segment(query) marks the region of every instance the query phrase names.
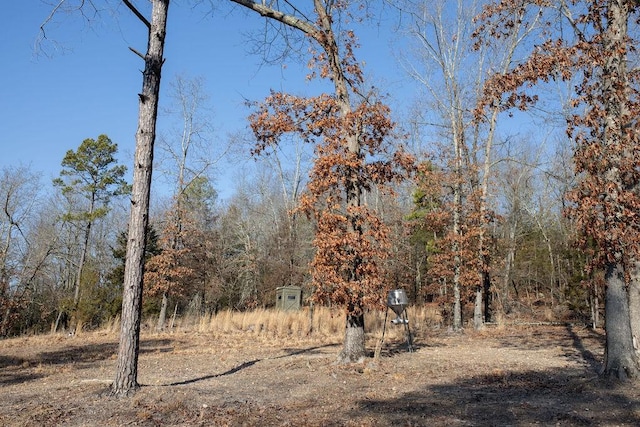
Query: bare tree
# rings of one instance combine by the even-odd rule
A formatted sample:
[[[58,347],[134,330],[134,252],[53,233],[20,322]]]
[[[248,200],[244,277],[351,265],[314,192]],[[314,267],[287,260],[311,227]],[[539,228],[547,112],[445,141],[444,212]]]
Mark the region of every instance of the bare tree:
[[[491,320],[491,270],[490,227],[493,217],[490,205],[489,194],[499,110],[497,105],[493,106],[481,120],[474,120],[473,112],[482,95],[483,82],[493,73],[504,73],[508,70],[515,52],[526,37],[535,27],[535,23],[523,22],[524,9],[513,15],[514,26],[504,34],[499,47],[476,43],[473,37],[475,27],[474,18],[481,10],[481,3],[458,0],[430,2],[408,0],[396,5],[411,18],[406,28],[416,48],[413,58],[406,55],[403,61],[408,72],[423,88],[432,110],[425,109],[419,113],[421,124],[435,130],[437,137],[446,139],[447,144],[441,144],[447,164],[442,166],[451,170],[449,187],[452,195],[450,243],[453,299],[453,328],[459,330],[462,326],[461,294],[463,290],[475,292],[474,326],[479,329],[485,320]],[[474,240],[477,250],[472,252],[477,260],[468,260],[465,240]],[[478,271],[475,278],[465,273],[463,265],[471,266]]]
[[[31,254],[32,250],[28,235],[30,229],[29,218],[34,215],[38,200],[39,177],[24,166],[17,167],[4,167],[0,173],[0,204],[1,208],[0,217],[0,336],[6,336],[10,328],[12,321],[16,316],[15,309],[21,304],[17,287],[22,284],[26,268],[24,262]]]
[[[142,58],[144,63],[142,90],[138,95],[139,101],[138,127],[136,134],[136,148],[134,157],[133,176],[123,297],[121,333],[115,378],[112,388],[112,395],[117,396],[129,396],[138,388],[137,377],[143,277],[145,248],[149,217],[150,190],[151,186],[161,74],[166,33],[167,16],[170,0],[151,0],[151,18],[147,19],[143,13],[129,0],[122,0],[122,4],[148,29],[146,54],[130,47],[131,51]],[[57,13],[66,12],[76,12],[85,17],[98,15],[106,8],[106,4],[96,0],[79,1],[61,0],[52,10],[50,14],[41,26],[40,41],[46,39],[46,27]]]
[[[128,0],[123,0],[136,17],[148,28],[148,42],[146,55],[141,55],[145,62],[142,91],[139,95],[139,114],[133,172],[133,182],[125,270],[120,344],[118,354],[115,379],[112,388],[112,393],[117,396],[127,396],[132,394],[139,386],[137,381],[143,276],[146,239],[146,233],[148,228],[150,192],[152,175],[153,159],[162,65],[165,40],[169,0],[152,0],[151,20],[147,20]]]
[[[286,280],[278,285],[303,285],[301,270],[306,269],[305,258],[299,254],[304,253],[299,236],[300,213],[297,209],[310,171],[312,154],[308,145],[297,136],[282,137],[277,146],[270,147],[269,151],[261,153],[257,158],[273,173],[267,175],[270,182],[275,178],[279,187],[279,195],[275,194],[268,199],[272,207],[274,222],[280,230],[279,235],[274,237],[277,242],[279,259],[286,271]]]
[[[8,290],[10,284],[14,278],[15,268],[20,257],[21,246],[28,243],[26,229],[28,219],[33,213],[38,197],[39,178],[25,167],[15,167],[3,168],[0,174],[0,200],[2,209],[0,216],[0,293],[4,295]]]
[[[190,78],[183,76],[177,76],[171,87],[169,98],[171,102],[168,113],[179,118],[180,123],[176,131],[161,138],[159,146],[165,155],[163,172],[168,179],[172,180],[171,184],[174,188],[172,207],[166,213],[167,221],[172,222],[164,227],[165,232],[173,232],[174,236],[163,236],[168,245],[164,256],[171,252],[177,253],[189,248],[184,247],[185,243],[182,239],[186,192],[189,187],[195,180],[206,179],[211,172],[211,168],[224,154],[224,150],[216,153],[209,147],[214,147],[211,121],[207,114],[209,110],[207,103],[208,97],[204,88],[204,79],[200,77]],[[164,329],[170,290],[170,281],[165,281],[162,293],[162,300],[157,325],[158,330]]]

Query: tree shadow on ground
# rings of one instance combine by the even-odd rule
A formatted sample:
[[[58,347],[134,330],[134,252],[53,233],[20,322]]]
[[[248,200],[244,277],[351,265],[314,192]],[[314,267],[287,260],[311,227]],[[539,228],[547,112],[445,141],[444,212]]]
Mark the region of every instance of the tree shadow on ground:
[[[108,359],[117,353],[119,344],[116,342],[109,343],[78,345],[70,345],[64,349],[50,352],[42,352],[33,357],[29,362],[48,364],[54,365],[75,363],[76,364],[88,364],[103,360]],[[140,341],[140,354],[155,352],[168,352],[172,351],[175,344],[175,340],[167,339],[149,339]]]
[[[393,342],[389,343],[384,343],[381,348],[380,353],[380,357],[390,358],[397,355],[402,354],[414,352],[422,347],[413,343],[410,350],[406,342]],[[375,351],[370,351],[368,355],[370,357],[375,357]]]
[[[2,371],[0,378],[0,384],[8,385],[26,382],[47,376],[44,372],[30,372],[34,366],[46,365],[50,366],[73,365],[78,368],[91,367],[93,363],[109,359],[117,353],[118,343],[112,342],[108,343],[79,345],[69,345],[63,349],[49,352],[41,352],[29,357],[13,357],[0,355],[0,367]],[[149,339],[140,341],[140,353],[155,352],[171,352],[176,341],[169,339]]]
[[[576,327],[568,323],[566,326],[567,333],[571,338],[573,342],[573,347],[578,353],[577,361],[581,360],[587,364],[595,372],[599,371],[601,363],[600,358],[596,356],[593,352],[586,347],[585,342],[585,337],[581,337],[576,331]],[[589,328],[586,337],[586,339],[600,342],[600,348],[604,347],[604,343],[605,337]],[[576,353],[571,353],[567,352],[566,356],[570,358]],[[585,335],[585,331],[581,331],[581,334]]]
[[[338,347],[340,344],[331,343],[302,349],[296,348],[286,348],[282,349],[285,353],[284,355],[272,357],[269,359],[277,359],[294,356],[296,355],[300,355],[304,354],[309,356],[325,354],[322,351],[322,350],[329,347]]]
[[[582,342],[579,347],[585,348],[584,342],[590,342],[602,344],[605,338],[604,334],[584,326],[568,323],[560,325],[554,326],[549,326],[542,328],[533,327],[526,329],[519,329],[512,334],[506,334],[499,338],[500,345],[505,347],[535,350],[566,345],[565,337],[560,334],[549,334],[547,329],[552,328],[557,331],[565,330],[568,337],[572,339],[575,345],[577,339]]]
[[[602,357],[597,355],[588,348],[596,348],[600,349],[604,347],[605,335],[588,327],[568,323],[561,326],[554,326],[558,331],[564,329],[566,336],[556,333],[549,335],[547,329],[532,329],[525,334],[520,332],[517,334],[504,336],[499,339],[500,347],[505,347],[529,350],[538,350],[559,347],[564,349],[564,356],[568,359],[572,361],[584,364],[593,370],[597,372],[602,361]],[[567,340],[572,340],[573,346],[566,346]]]
[[[118,343],[100,343],[102,344],[70,345],[64,349],[48,352],[42,352],[36,355],[32,358],[32,362],[50,365],[79,364],[90,364],[102,360],[108,359],[117,351]]]
[[[314,354],[323,348],[335,346],[337,344],[327,344],[325,345],[301,349],[284,349],[285,354],[278,356],[251,360],[236,366],[222,373],[212,374],[186,380],[165,384],[162,386],[177,386],[191,384],[215,378],[231,375],[242,370],[250,367],[266,359],[279,359],[302,354]]]
[[[360,400],[357,407],[352,412],[353,417],[374,415],[389,425],[554,425],[571,425],[594,426],[615,424],[620,425],[640,425],[640,402],[629,398],[623,392],[623,387],[633,387],[633,384],[614,384],[597,378],[598,358],[585,346],[584,339],[598,340],[602,337],[596,333],[585,333],[584,329],[577,333],[571,325],[566,325],[567,333],[573,342],[573,347],[566,347],[566,341],[562,342],[567,349],[566,356],[576,362],[583,362],[582,366],[561,369],[557,368],[538,371],[500,371],[458,379],[447,384],[435,385],[416,392],[409,392],[393,398],[385,399]]]
[[[45,375],[41,373],[30,373],[10,372],[4,369],[0,374],[0,386],[7,386],[16,384],[20,384],[25,382],[35,380],[43,377]]]
[[[0,355],[0,369],[3,369],[12,366],[19,366],[26,362],[27,361],[23,358],[7,356]]]
[[[245,362],[226,371],[222,373],[203,376],[187,380],[170,383],[163,386],[176,386],[192,384],[210,379],[217,378],[233,374],[237,372],[252,366],[264,359],[255,359],[250,361]]]
[[[417,392],[411,392],[390,399],[372,400],[361,400],[358,407],[351,413],[353,417],[376,414],[376,418],[381,419],[389,425],[423,425],[427,424],[442,425],[579,425],[592,426],[609,424],[613,421],[620,425],[640,425],[639,402],[630,400],[622,394],[598,381],[584,379],[585,371],[578,369],[552,369],[554,370],[498,373],[463,378],[448,384],[431,386]]]

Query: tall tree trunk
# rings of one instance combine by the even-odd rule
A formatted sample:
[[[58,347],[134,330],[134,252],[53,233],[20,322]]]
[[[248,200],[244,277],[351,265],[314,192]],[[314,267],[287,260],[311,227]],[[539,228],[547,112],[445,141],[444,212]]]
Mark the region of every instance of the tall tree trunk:
[[[157,324],[156,329],[157,331],[161,331],[164,330],[165,325],[166,321],[166,312],[167,314],[168,301],[167,292],[163,292],[161,306]]]
[[[329,16],[321,0],[314,0],[315,9],[318,15],[320,25],[323,31],[317,40],[326,52],[332,74],[336,99],[340,105],[342,118],[346,118],[352,111],[347,82],[342,67],[342,63],[332,25],[333,18]],[[361,300],[357,300],[347,308],[346,330],[343,349],[339,358],[340,362],[361,360],[365,355],[364,324],[364,317]],[[347,232],[362,235],[362,228],[358,225],[359,219],[355,211],[361,204],[360,163],[358,167],[347,170],[346,198]],[[356,158],[361,160],[361,148],[357,131],[356,129],[348,136],[345,149]],[[349,268],[350,280],[356,281],[360,279],[358,271],[359,263],[357,256],[353,264]]]
[[[461,279],[462,259],[461,253],[462,233],[461,227],[462,215],[462,166],[461,143],[454,134],[455,156],[455,175],[454,179],[457,181],[454,185],[453,218],[453,238],[452,251],[454,255],[453,276],[453,295],[454,299],[453,304],[453,327],[454,331],[458,331],[462,329]]]
[[[82,277],[83,272],[87,254],[91,231],[95,206],[95,199],[96,195],[94,191],[91,195],[91,201],[88,214],[88,221],[85,230],[82,249],[78,266],[77,275],[75,282],[74,297],[73,306],[75,310],[78,307]]]
[[[489,178],[491,170],[493,145],[500,108],[497,104],[490,108],[491,113],[488,123],[489,127],[486,139],[485,152],[483,163],[479,211],[480,215],[479,255],[480,267],[480,280],[484,301],[480,298],[476,298],[476,304],[484,303],[483,322],[490,322],[494,321],[494,312],[492,304],[492,297],[490,267],[491,258],[487,243],[489,232],[487,213],[488,208]],[[500,74],[505,75],[508,71],[516,50],[521,40],[520,30],[526,7],[519,7],[516,13],[518,19],[514,19],[515,24],[508,39],[506,54],[502,60]],[[479,83],[482,78],[482,73],[478,74]],[[483,84],[478,84],[478,88],[482,88]],[[536,27],[532,26],[527,32]],[[475,311],[479,311],[478,306]]]
[[[507,253],[505,257],[505,264],[503,276],[502,303],[502,315],[506,314],[510,312],[509,293],[509,288],[512,277],[512,272],[515,259],[516,247],[516,238],[517,219],[513,218],[508,227],[509,232]]]
[[[460,331],[462,328],[462,318],[461,295],[459,277],[460,268],[458,265],[454,265],[453,292],[453,322],[452,326],[454,331]]]
[[[626,64],[627,23],[630,16],[631,2],[620,0],[610,0],[606,11],[607,27],[602,36],[602,48],[606,55],[601,79],[604,108],[603,126],[604,124],[603,152],[611,166],[604,174],[604,186],[600,191],[605,194],[604,203],[608,204],[608,211],[604,219],[606,238],[615,248],[621,239],[615,234],[620,232],[620,223],[627,218],[620,218],[622,192],[624,187],[621,168],[628,154],[620,152],[620,146],[626,143],[623,120],[628,120],[630,116],[628,107],[629,97],[629,85]],[[624,244],[621,249],[614,249],[615,253],[606,255],[615,259],[615,263],[610,261],[606,266],[605,322],[606,336],[605,362],[602,372],[604,376],[621,378],[636,377],[640,374],[637,355],[634,350],[627,285],[625,278],[625,259],[636,255],[631,253],[623,254]],[[635,267],[631,265],[626,268]]]
[[[638,360],[633,347],[632,335],[629,310],[629,302],[624,277],[624,270],[620,264],[609,264],[606,268],[606,290],[605,307],[606,317],[605,321],[606,337],[605,362],[601,373],[606,376],[621,379],[635,378],[640,373],[638,367]]]
[[[484,298],[484,322],[491,322],[494,320],[492,302],[489,249],[486,244],[489,231],[487,218],[489,185],[489,178],[491,170],[493,145],[500,109],[498,105],[491,106],[491,114],[488,122],[489,128],[486,140],[485,153],[483,165],[483,172],[480,192],[480,233],[479,237],[480,277],[482,290]],[[501,69],[501,74],[506,74],[513,59],[514,54],[519,42],[519,28],[522,24],[522,17],[525,11],[524,7],[518,9],[517,15],[520,19],[514,21],[518,22],[512,34],[510,43],[508,45],[507,53],[502,62]],[[475,300],[480,303],[478,299]]]
[[[11,311],[10,304],[5,311],[3,316],[2,321],[0,324],[0,337],[4,337],[8,335],[9,330],[9,324],[11,313]]]
[[[89,221],[86,226],[83,241],[83,246],[81,251],[80,258],[78,265],[76,280],[75,280],[73,305],[74,309],[78,307],[80,296],[80,290],[85,261],[89,243],[92,223],[93,222]]]
[[[491,170],[492,149],[499,109],[494,106],[489,123],[489,133],[487,137],[483,167],[483,174],[481,183],[479,207],[480,215],[479,245],[480,283],[482,295],[476,299],[476,305],[484,304],[483,322],[491,322],[494,320],[492,302],[490,267],[490,254],[487,242],[489,233],[488,220],[487,216],[488,206],[489,175]],[[476,329],[480,323],[474,319]],[[512,55],[508,55],[509,60],[504,63],[509,63]],[[476,306],[476,312],[481,310]]]
[[[426,257],[421,257],[423,256],[418,255],[417,251],[414,251],[416,257],[415,274],[413,284],[414,284],[413,295],[413,300],[416,304],[420,301],[421,297],[422,283],[423,279],[422,278],[422,266],[424,261]],[[421,300],[424,301],[424,299]]]
[[[640,261],[635,261],[632,266],[630,277],[630,282],[628,287],[629,299],[629,310],[632,338],[633,344],[636,355],[640,355]]]
[[[9,273],[7,263],[7,259],[11,246],[12,240],[12,236],[13,224],[10,218],[10,223],[8,228],[5,233],[6,233],[5,243],[0,251],[0,296],[4,296],[8,293],[9,287]],[[9,218],[7,205],[8,203],[9,195],[7,195],[7,200],[5,203],[5,212]]]
[[[483,301],[483,290],[482,286],[478,285],[475,290],[474,316],[474,329],[477,330],[482,329],[484,322],[482,310],[483,308],[482,299]]]
[[[591,305],[592,329],[596,330],[600,323],[599,318],[599,303],[598,288],[597,283],[593,282],[593,286],[591,290],[590,289],[591,295]]]
[[[115,378],[112,388],[112,395],[125,396],[132,394],[139,386],[137,380],[144,263],[144,257],[148,220],[153,157],[161,75],[168,9],[170,0],[152,0],[151,22],[146,22],[138,13],[138,17],[149,27],[147,52],[144,58],[145,62],[142,91],[139,95],[139,116],[133,174],[133,182],[123,295],[121,331]]]

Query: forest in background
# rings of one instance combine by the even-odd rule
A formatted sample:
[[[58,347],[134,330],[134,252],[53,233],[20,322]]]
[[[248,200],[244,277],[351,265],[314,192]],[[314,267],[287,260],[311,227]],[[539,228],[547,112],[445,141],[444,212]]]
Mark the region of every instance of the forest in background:
[[[536,35],[548,29],[534,26],[519,28],[499,46],[479,46],[473,34],[481,4],[442,1],[438,6],[411,15],[401,33],[411,47],[399,57],[417,85],[415,107],[407,117],[393,117],[397,124],[391,144],[404,147],[418,160],[414,177],[395,184],[396,197],[374,187],[362,194],[366,205],[375,211],[389,229],[390,255],[382,264],[382,281],[388,289],[405,288],[413,305],[438,307],[443,327],[472,323],[478,288],[488,289],[483,322],[568,321],[601,325],[599,302],[604,291],[601,271],[584,272],[592,254],[575,246],[581,238],[575,225],[563,215],[567,192],[575,188],[577,180],[572,161],[573,143],[562,130],[571,105],[563,102],[572,91],[572,83],[546,84],[547,96],[534,111],[507,114],[500,109],[489,110],[489,121],[473,120],[487,78],[502,69],[510,69],[514,55],[530,50]],[[174,196],[156,201],[148,237],[144,314],[157,320],[157,329],[165,329],[167,316],[208,315],[226,309],[242,311],[274,307],[277,286],[300,285],[306,298],[314,294],[309,269],[314,256],[315,221],[296,209],[305,193],[314,150],[293,136],[267,154],[256,148],[250,132],[212,153],[208,138],[207,98],[199,78],[184,77],[172,82],[170,99],[177,131],[161,140],[156,178],[168,182]],[[117,317],[120,311],[127,222],[127,185],[122,180],[122,168],[111,157],[118,146],[105,135],[72,144],[61,164],[61,173],[49,195],[38,172],[19,165],[1,170],[0,265],[0,336],[97,327]],[[220,156],[255,156],[254,168],[225,201],[218,200],[214,175]],[[514,123],[535,123],[536,132],[514,129]],[[453,319],[455,302],[462,304],[462,319]]]

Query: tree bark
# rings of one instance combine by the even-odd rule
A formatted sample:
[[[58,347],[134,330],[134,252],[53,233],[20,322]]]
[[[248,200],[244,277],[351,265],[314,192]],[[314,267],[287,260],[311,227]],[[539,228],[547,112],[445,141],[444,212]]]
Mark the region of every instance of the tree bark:
[[[454,170],[454,180],[456,180],[453,187],[453,222],[452,226],[453,238],[452,251],[454,255],[453,276],[453,294],[454,298],[453,305],[453,331],[460,331],[462,327],[461,279],[462,267],[461,245],[463,240],[462,226],[462,191],[463,193],[462,184],[462,147],[463,141],[459,140],[462,138],[462,128],[454,121],[453,126],[454,134],[453,136],[455,161]]]
[[[636,355],[640,355],[640,262],[636,261],[632,267],[632,271],[630,277],[630,282],[628,287],[629,301],[629,313],[633,345]]]
[[[345,335],[343,348],[339,354],[338,359],[338,363],[359,363],[366,357],[365,345],[364,322],[364,314],[355,315],[349,313],[354,311],[350,308],[347,313]]]
[[[95,192],[92,197],[90,208],[88,215],[89,218],[86,226],[84,236],[82,249],[78,266],[77,275],[75,282],[74,297],[73,305],[74,309],[77,309],[79,303],[80,295],[80,290],[85,261],[88,248],[93,220],[93,215],[95,199]],[[75,318],[76,322],[80,319],[76,319]]]
[[[592,329],[597,329],[600,323],[599,318],[599,303],[598,288],[597,283],[594,282],[592,287],[590,291],[591,293],[591,305]]]
[[[605,362],[601,372],[603,376],[623,379],[636,378],[640,372],[638,366],[638,360],[633,347],[629,310],[629,302],[624,277],[623,267],[619,264],[609,264],[606,268],[605,280],[607,285],[605,303],[606,320],[605,318],[606,338]]]
[[[166,321],[166,314],[168,305],[168,301],[167,292],[163,292],[162,299],[160,311],[156,328],[157,331],[161,331],[164,330],[165,325]]]
[[[142,91],[139,95],[139,116],[133,174],[133,182],[123,295],[121,332],[115,379],[112,385],[112,394],[116,396],[130,396],[139,386],[137,380],[144,263],[144,258],[148,221],[154,145],[161,75],[168,9],[170,0],[153,0],[151,21],[149,27],[147,52],[144,58],[145,62]]]
[[[77,308],[79,303],[80,291],[82,276],[89,240],[91,223],[88,223],[86,228],[79,262],[76,275],[76,279],[74,285],[74,297],[73,304],[74,308]]]
[[[483,329],[484,321],[482,310],[483,308],[483,290],[482,286],[476,286],[475,292],[474,315],[474,329],[477,330]]]

